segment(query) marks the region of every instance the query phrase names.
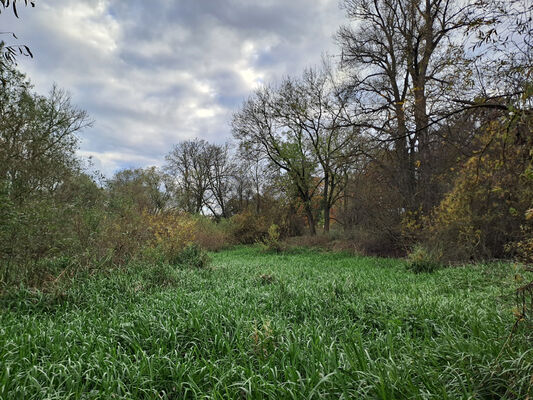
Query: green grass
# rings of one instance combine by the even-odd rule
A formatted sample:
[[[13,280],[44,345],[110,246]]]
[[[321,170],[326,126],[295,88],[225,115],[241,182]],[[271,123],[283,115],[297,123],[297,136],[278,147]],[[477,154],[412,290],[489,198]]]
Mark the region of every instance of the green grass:
[[[431,274],[414,274],[406,271],[403,261],[304,251],[278,255],[262,254],[255,248],[239,248],[213,254],[212,269],[173,269],[167,266],[133,265],[127,272],[119,271],[78,281],[60,297],[21,290],[0,300],[0,399],[101,399],[269,398],[273,399],[362,398],[395,399],[409,398],[464,399],[526,398],[533,372],[533,351],[527,335],[520,331],[504,346],[514,321],[512,313],[512,267],[505,264],[444,269]]]

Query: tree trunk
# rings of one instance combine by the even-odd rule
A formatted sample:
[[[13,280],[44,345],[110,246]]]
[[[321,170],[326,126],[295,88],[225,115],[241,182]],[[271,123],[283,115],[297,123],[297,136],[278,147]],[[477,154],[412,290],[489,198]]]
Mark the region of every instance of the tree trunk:
[[[429,137],[429,118],[427,112],[427,100],[425,90],[425,85],[424,78],[419,78],[414,91],[415,99],[415,108],[414,113],[418,144],[418,159],[419,163],[418,167],[419,171],[418,188],[417,192],[420,196],[418,204],[421,204],[424,211],[427,212],[432,208],[430,181],[431,169],[431,159]]]
[[[200,197],[199,194],[196,199],[195,209],[195,213],[197,213],[197,214],[201,212],[203,203],[203,196]]]
[[[316,225],[312,210],[310,205],[307,201],[305,205],[305,210],[308,223],[310,231],[311,236],[316,236]]]
[[[325,233],[329,232],[330,226],[330,215],[329,194],[329,190],[330,180],[329,173],[325,171],[324,179],[323,202],[323,210],[324,224],[323,228]]]
[[[256,184],[256,213],[259,214],[261,209],[261,208],[260,189],[258,184]]]
[[[343,193],[343,231],[346,232],[348,231],[348,227],[349,227],[347,215],[348,215],[348,192],[347,194],[348,187],[348,183],[345,183],[345,185]]]
[[[407,143],[408,138],[408,134],[406,126],[406,121],[405,112],[402,104],[397,103],[395,111],[398,122],[397,140],[395,142],[395,148],[398,160],[398,181],[397,183],[399,191],[402,196],[403,207],[407,210],[412,210],[416,208],[413,200],[415,189],[415,181],[414,168],[412,164],[412,160],[409,154]]]
[[[326,233],[330,231],[330,208],[328,204],[326,203],[324,207],[324,232]]]

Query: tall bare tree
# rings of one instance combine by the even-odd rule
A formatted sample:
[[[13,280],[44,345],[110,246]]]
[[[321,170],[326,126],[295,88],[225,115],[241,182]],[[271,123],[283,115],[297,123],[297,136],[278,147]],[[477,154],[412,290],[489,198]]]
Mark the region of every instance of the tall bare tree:
[[[304,134],[304,140],[311,150],[311,157],[318,165],[317,174],[321,182],[322,194],[322,208],[324,223],[324,231],[328,232],[330,228],[331,209],[341,197],[345,182],[344,175],[359,154],[358,144],[359,136],[359,130],[353,127],[352,117],[349,108],[351,93],[337,83],[332,71],[327,66],[323,69],[306,69],[300,78],[286,78],[280,88],[280,98],[276,109],[278,116],[285,126],[293,130],[301,130]]]
[[[178,143],[166,157],[166,164],[164,169],[174,180],[176,191],[175,195],[178,207],[187,212],[194,213],[201,213],[205,204],[206,196],[210,187],[210,175],[211,163],[209,150],[210,146],[208,142],[204,140],[195,139]]]
[[[398,182],[398,189],[403,196],[406,208],[412,208],[421,203],[427,211],[434,203],[429,182],[432,176],[431,163],[434,133],[432,126],[439,121],[440,114],[450,107],[445,94],[458,89],[457,81],[468,85],[469,61],[464,55],[464,39],[461,34],[478,21],[475,4],[458,0],[345,0],[343,4],[349,19],[356,23],[354,27],[344,26],[338,32],[338,40],[342,49],[342,63],[353,70],[353,85],[356,90],[358,109],[369,118],[365,126],[385,143],[393,143],[396,151],[398,169],[391,174],[392,182]]]
[[[243,105],[241,110],[234,114],[232,124],[234,137],[239,140],[241,147],[247,151],[255,152],[268,158],[272,165],[285,173],[302,202],[311,234],[316,235],[316,218],[312,203],[321,183],[315,179],[317,166],[313,154],[312,149],[306,139],[306,135],[301,127],[287,125],[280,117],[281,92],[271,87],[265,87],[256,91]]]

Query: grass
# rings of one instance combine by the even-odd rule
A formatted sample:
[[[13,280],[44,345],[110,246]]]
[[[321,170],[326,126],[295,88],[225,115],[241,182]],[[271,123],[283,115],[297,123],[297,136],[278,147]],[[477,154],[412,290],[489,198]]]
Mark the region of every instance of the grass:
[[[525,398],[531,391],[533,351],[526,333],[520,331],[504,346],[514,322],[512,308],[512,268],[507,264],[473,266],[439,270],[432,274],[414,274],[406,271],[404,262],[392,259],[360,258],[344,254],[301,251],[278,255],[264,254],[254,248],[239,248],[214,254],[211,269],[174,269],[168,266],[132,265],[128,271],[115,271],[104,277],[90,277],[75,284],[59,296],[21,290],[3,298],[0,305],[0,399],[178,399],[211,398],[262,399],[374,398],[467,399]]]

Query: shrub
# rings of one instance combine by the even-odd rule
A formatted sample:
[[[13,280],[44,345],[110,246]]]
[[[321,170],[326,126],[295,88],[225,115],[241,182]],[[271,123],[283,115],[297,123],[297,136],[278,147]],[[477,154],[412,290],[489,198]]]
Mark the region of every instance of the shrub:
[[[326,250],[348,252],[361,255],[378,256],[401,256],[405,254],[393,237],[393,232],[386,233],[363,228],[355,228],[345,232],[333,231],[327,234],[320,234],[313,236],[302,236],[286,238],[285,242],[288,246],[293,247],[318,248]]]
[[[211,260],[205,251],[201,247],[196,244],[190,244],[183,249],[176,257],[172,262],[172,264],[189,267],[200,269],[208,266]]]
[[[408,260],[407,269],[415,273],[429,273],[433,272],[440,267],[439,259],[441,258],[430,251],[426,248],[420,245],[416,245],[413,249],[408,256]]]
[[[224,219],[216,223],[214,220],[204,216],[194,216],[195,225],[194,230],[195,242],[204,249],[211,251],[217,251],[229,246],[229,245],[233,244],[234,240],[232,235],[230,222]]]
[[[189,215],[172,213],[170,212],[153,215],[145,214],[145,220],[153,236],[150,244],[154,247],[158,248],[163,253],[165,260],[172,264],[180,257],[181,252],[195,241],[195,231],[196,223]]]
[[[376,221],[376,226],[372,227],[369,226],[360,228],[356,228],[349,232],[349,236],[353,243],[356,252],[362,254],[370,256],[377,256],[396,257],[405,255],[405,251],[401,245],[399,239],[401,235],[397,226],[389,225],[391,226],[380,225]]]
[[[231,230],[236,242],[242,244],[253,244],[263,239],[267,234],[268,228],[264,217],[256,215],[249,211],[246,211],[231,217]]]
[[[296,248],[302,247],[305,248],[320,248],[327,249],[329,245],[330,241],[328,236],[319,234],[314,236],[306,235],[287,238],[285,241],[288,246]]]
[[[478,145],[483,151],[465,160],[457,174],[452,188],[431,215],[427,224],[428,228],[425,236],[431,238],[426,242],[430,246],[435,244],[446,250],[442,253],[450,260],[501,258],[509,256],[509,243],[519,243],[526,252],[528,247],[527,212],[532,207],[533,189],[533,160],[530,153],[533,143],[532,136],[522,136],[524,132],[530,132],[533,121],[530,117],[518,123],[512,123],[508,121],[494,121],[477,137]]]
[[[156,247],[149,245],[145,246],[140,250],[138,258],[144,262],[151,264],[162,264],[166,262],[166,256],[164,252],[160,247]]]
[[[133,209],[125,209],[120,212],[110,213],[105,214],[105,218],[102,222],[102,227],[92,251],[100,258],[110,256],[110,263],[114,265],[121,265],[125,264],[137,256],[143,246],[147,244],[152,236],[149,225],[145,221],[142,215],[137,214]]]
[[[507,249],[509,253],[514,253],[516,258],[520,261],[525,264],[533,264],[533,207],[525,212],[525,223],[521,227],[522,236],[521,240],[508,244]]]
[[[150,286],[155,287],[167,287],[176,285],[178,282],[178,278],[175,269],[168,264],[164,263],[151,264],[151,265],[143,271],[142,276],[147,282]]]
[[[279,228],[276,224],[272,224],[268,230],[267,236],[262,239],[259,243],[263,251],[268,252],[282,252],[282,244],[280,241],[280,235]]]

